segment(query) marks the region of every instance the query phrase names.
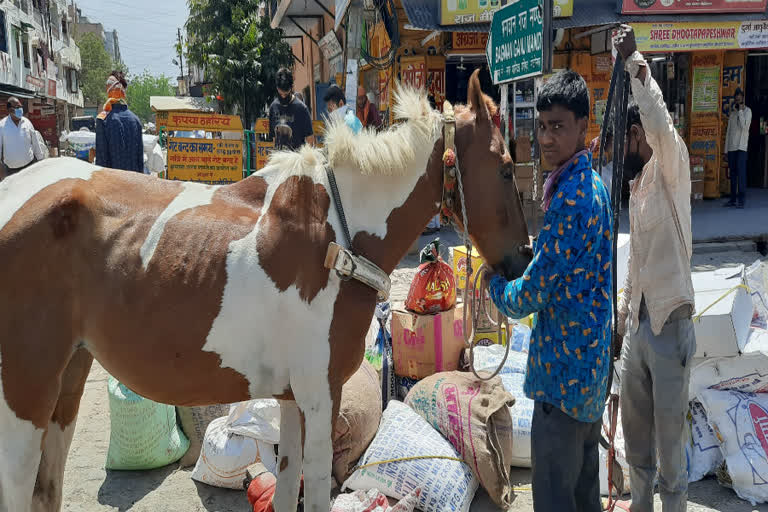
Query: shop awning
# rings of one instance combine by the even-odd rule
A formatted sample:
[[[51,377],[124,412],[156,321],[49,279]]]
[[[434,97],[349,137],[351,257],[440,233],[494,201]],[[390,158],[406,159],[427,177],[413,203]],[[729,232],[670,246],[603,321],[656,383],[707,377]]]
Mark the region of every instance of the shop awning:
[[[737,14],[710,14],[688,15],[675,14],[661,15],[622,15],[617,12],[616,0],[574,0],[574,12],[572,17],[553,19],[553,29],[574,28],[622,23],[643,22],[660,22],[664,21],[675,22],[720,21],[744,21],[768,19],[767,13]],[[410,23],[406,28],[417,30],[461,32],[488,32],[490,23],[462,25],[440,25],[439,6],[440,2],[433,0],[401,0]]]
[[[33,91],[8,84],[0,84],[0,95],[15,96],[19,98],[30,99],[37,97],[37,93]]]
[[[219,104],[216,102],[208,102],[205,98],[191,97],[161,96],[150,96],[150,106],[154,112],[167,111],[207,112],[210,111],[215,111],[215,107]]]
[[[324,15],[333,16],[335,0],[280,0],[275,11],[271,21],[272,28],[281,28],[284,32],[285,36],[294,37],[306,35]],[[326,31],[331,29],[332,26],[325,27]]]

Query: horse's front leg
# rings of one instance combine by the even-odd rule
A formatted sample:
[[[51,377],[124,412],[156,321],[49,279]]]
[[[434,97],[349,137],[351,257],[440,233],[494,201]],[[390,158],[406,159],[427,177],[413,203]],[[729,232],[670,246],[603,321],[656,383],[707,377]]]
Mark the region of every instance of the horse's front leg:
[[[341,385],[330,387],[327,376],[320,376],[311,379],[304,376],[301,383],[296,383],[292,378],[292,389],[304,418],[304,512],[328,512],[330,508],[331,478],[333,457],[332,438],[333,419],[340,405]]]
[[[302,419],[296,401],[280,401],[280,440],[278,450],[278,472],[276,488],[273,503],[275,512],[295,512],[297,507],[302,466]]]

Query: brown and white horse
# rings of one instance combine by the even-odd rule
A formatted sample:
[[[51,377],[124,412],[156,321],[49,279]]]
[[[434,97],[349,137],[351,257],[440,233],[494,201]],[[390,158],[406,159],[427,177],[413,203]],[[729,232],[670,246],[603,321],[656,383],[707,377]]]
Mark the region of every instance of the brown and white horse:
[[[355,136],[343,125],[329,128],[326,154],[306,146],[297,153],[276,153],[263,171],[231,186],[216,186],[160,180],[139,174],[103,169],[72,159],[49,159],[0,182],[0,512],[57,511],[61,506],[63,473],[83,389],[94,357],[115,377],[143,396],[162,403],[189,406],[271,397],[281,399],[278,487],[274,504],[277,512],[295,511],[303,462],[306,511],[329,511],[332,424],[337,414],[342,384],[357,370],[364,355],[364,339],[376,302],[376,292],[356,281],[343,281],[323,267],[328,243],[343,240],[339,219],[328,193],[325,164],[334,168],[356,253],[390,273],[442,203],[442,119],[421,94],[403,88],[396,111],[407,121],[382,134],[365,133]],[[527,263],[518,250],[528,239],[512,171],[512,160],[490,116],[490,103],[474,74],[469,85],[468,106],[457,109],[456,148],[462,169],[469,232],[484,258],[511,274],[521,274]]]

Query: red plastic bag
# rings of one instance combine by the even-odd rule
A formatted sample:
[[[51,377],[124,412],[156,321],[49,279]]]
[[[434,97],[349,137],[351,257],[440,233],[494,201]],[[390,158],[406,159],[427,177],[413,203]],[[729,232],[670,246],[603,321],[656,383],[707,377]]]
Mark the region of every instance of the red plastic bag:
[[[247,490],[247,497],[249,502],[253,507],[253,512],[274,512],[273,502],[276,486],[276,478],[272,473],[266,472],[254,478],[250,483]],[[303,477],[302,477],[300,489],[300,495],[303,491]]]
[[[406,309],[419,314],[433,314],[453,308],[456,302],[456,292],[455,281],[452,268],[442,260],[439,254],[439,239],[435,239],[422,250],[420,259],[421,263],[412,282],[405,304]]]

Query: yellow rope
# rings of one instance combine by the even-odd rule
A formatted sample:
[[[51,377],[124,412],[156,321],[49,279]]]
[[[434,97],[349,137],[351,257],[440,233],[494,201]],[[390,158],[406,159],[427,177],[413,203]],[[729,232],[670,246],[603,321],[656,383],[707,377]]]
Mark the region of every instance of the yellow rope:
[[[694,322],[699,322],[702,316],[710,309],[724,299],[729,295],[735,291],[739,289],[744,289],[750,294],[752,293],[750,289],[747,285],[743,284],[739,284],[727,291],[723,294],[716,300],[705,308],[698,314],[694,318]]]
[[[374,462],[359,466],[354,469],[356,471],[361,469],[365,469],[371,467],[390,463],[411,461],[415,460],[430,459],[441,459],[455,461],[465,463],[462,459],[455,457],[450,456],[428,455],[422,456],[413,456],[397,458]]]

